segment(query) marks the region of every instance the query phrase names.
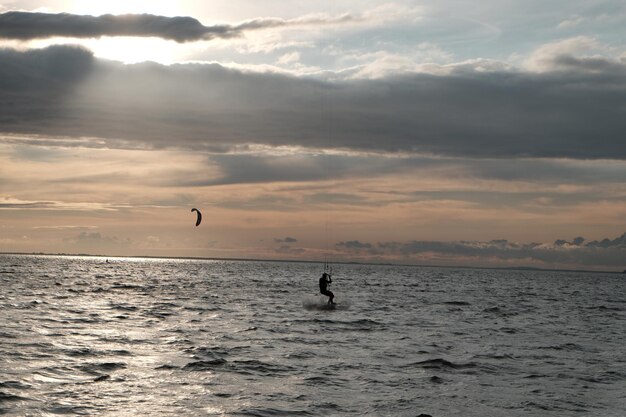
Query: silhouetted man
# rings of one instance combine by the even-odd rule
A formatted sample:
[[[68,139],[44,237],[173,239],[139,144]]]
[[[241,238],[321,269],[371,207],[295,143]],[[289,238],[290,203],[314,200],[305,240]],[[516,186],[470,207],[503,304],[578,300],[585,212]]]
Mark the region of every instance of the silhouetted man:
[[[325,272],[324,272],[319,280],[320,292],[320,293],[329,297],[328,304],[334,304],[334,294],[330,291],[328,290],[328,286],[331,282],[332,284],[331,275]]]

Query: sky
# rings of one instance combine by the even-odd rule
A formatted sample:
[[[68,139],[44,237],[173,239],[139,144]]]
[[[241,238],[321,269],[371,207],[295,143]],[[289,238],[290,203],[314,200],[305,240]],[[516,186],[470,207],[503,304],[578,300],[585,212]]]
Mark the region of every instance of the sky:
[[[175,256],[396,263],[426,265],[564,268],[623,271],[626,267],[626,2],[605,0],[371,1],[140,1],[0,0],[0,252],[86,253],[113,256]],[[194,206],[203,212],[203,223],[195,228]]]

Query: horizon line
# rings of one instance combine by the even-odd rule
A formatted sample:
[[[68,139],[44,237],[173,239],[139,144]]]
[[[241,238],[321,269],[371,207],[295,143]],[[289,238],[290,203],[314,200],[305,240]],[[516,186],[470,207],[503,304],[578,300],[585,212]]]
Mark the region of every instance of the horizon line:
[[[318,260],[265,259],[259,258],[236,258],[214,257],[174,256],[134,255],[123,256],[121,255],[108,255],[77,253],[56,253],[34,252],[8,252],[0,251],[0,255],[21,255],[79,257],[110,258],[131,258],[162,259],[171,259],[217,261],[254,262],[308,263],[323,264],[358,265],[387,266],[409,267],[420,268],[443,268],[501,270],[528,271],[556,272],[591,273],[622,274],[626,274],[626,270],[622,271],[555,268],[548,268],[525,266],[511,266],[507,267],[487,266],[467,266],[412,264],[387,262],[347,261],[340,261],[330,262]]]

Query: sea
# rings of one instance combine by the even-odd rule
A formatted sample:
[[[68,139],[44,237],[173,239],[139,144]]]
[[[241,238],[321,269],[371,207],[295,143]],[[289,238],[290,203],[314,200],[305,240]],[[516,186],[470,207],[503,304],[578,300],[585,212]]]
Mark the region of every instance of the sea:
[[[8,416],[321,416],[579,416],[626,417],[626,274],[453,268],[351,264],[332,264],[336,308],[327,308],[325,297],[318,294],[323,263],[20,255],[0,255],[0,414]]]

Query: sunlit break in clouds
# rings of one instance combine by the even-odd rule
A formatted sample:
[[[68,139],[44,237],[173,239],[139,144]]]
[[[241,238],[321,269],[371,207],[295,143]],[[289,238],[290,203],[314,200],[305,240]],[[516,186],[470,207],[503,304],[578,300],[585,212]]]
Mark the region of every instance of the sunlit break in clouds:
[[[156,2],[0,1],[0,251],[315,260],[406,263],[411,264],[593,269],[621,271],[626,268],[626,44],[626,6],[617,1],[573,1],[542,4],[483,2],[479,7],[451,2],[317,2],[294,5],[276,1],[257,3]],[[192,206],[203,211],[203,223],[196,228]]]

